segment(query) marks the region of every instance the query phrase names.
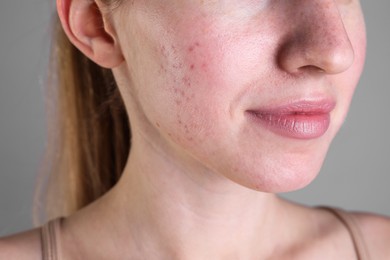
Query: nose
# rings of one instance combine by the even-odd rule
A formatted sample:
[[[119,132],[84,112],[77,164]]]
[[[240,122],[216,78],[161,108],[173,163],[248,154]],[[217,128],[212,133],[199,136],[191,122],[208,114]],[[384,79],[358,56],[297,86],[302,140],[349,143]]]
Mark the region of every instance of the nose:
[[[329,74],[337,74],[346,71],[352,64],[354,60],[354,51],[344,25],[344,21],[339,12],[339,8],[334,0],[308,1],[303,0],[301,1],[294,1],[296,10],[291,10],[294,14],[293,22],[289,26],[290,30],[280,46],[278,57],[279,66],[288,73],[295,74],[301,73],[305,71],[318,71]],[[304,3],[299,6],[297,2]]]

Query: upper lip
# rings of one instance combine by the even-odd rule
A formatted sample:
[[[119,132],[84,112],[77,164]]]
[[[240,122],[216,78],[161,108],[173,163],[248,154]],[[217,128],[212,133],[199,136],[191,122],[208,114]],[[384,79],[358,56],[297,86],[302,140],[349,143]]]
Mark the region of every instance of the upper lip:
[[[307,115],[326,114],[331,112],[335,108],[336,102],[332,99],[321,99],[319,100],[302,100],[294,101],[274,106],[257,108],[248,110],[248,112],[253,113],[260,115],[275,114],[298,114]]]

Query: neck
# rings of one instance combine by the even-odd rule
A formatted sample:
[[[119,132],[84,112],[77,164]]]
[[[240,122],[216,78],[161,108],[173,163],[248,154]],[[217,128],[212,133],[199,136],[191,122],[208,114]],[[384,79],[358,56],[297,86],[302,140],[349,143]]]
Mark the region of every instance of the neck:
[[[128,251],[136,252],[145,259],[250,259],[271,253],[275,246],[274,241],[269,236],[270,232],[281,241],[281,236],[277,235],[277,227],[281,227],[276,216],[280,215],[279,200],[275,195],[254,191],[239,185],[214,172],[200,167],[188,167],[189,163],[179,165],[176,160],[166,156],[146,144],[138,145],[133,143],[132,152],[120,182],[97,205],[100,212],[112,212],[109,216],[95,213],[95,217],[103,215],[110,226],[110,231],[115,230],[119,245],[123,244],[123,248],[127,248],[130,240],[132,245]]]

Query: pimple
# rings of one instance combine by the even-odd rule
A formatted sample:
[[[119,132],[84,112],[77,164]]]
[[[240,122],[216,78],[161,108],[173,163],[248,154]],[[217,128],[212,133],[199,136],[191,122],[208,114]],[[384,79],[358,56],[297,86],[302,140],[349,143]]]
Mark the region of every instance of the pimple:
[[[188,134],[190,133],[188,125],[184,125],[185,133]]]
[[[161,54],[165,57],[167,56],[167,54],[165,46],[161,46],[160,49]]]
[[[193,52],[195,49],[196,48],[200,47],[200,43],[199,42],[195,42],[195,43],[189,46],[188,48],[188,52]]]
[[[183,97],[186,95],[184,90],[183,90],[179,88],[175,88],[177,87],[173,88],[173,90],[174,94],[179,95]]]
[[[184,76],[183,78],[183,82],[186,86],[190,87],[191,85],[191,81],[189,76]]]
[[[183,67],[183,64],[179,62],[180,63],[173,63],[172,66],[173,68],[178,69]]]
[[[165,74],[167,71],[163,64],[160,65],[160,70],[158,71],[162,74]]]
[[[195,67],[195,65],[193,64],[191,64],[190,68],[192,71]]]

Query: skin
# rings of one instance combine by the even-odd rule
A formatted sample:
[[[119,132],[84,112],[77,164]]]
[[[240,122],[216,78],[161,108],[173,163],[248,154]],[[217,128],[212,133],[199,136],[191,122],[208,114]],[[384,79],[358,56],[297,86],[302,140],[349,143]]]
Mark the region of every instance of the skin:
[[[212,175],[220,175],[246,187],[264,192],[280,192],[301,188],[310,182],[318,172],[330,143],[343,121],[363,66],[365,53],[365,34],[363,18],[357,1],[324,1],[319,3],[311,1],[249,1],[240,1],[173,1],[169,6],[156,1],[135,1],[132,7],[119,11],[114,23],[118,29],[129,33],[118,33],[118,39],[128,66],[114,70],[117,78],[124,83],[121,87],[135,132],[148,133],[142,137],[153,143],[160,152],[174,158],[180,156],[180,161],[190,162],[194,178],[198,178],[200,171]],[[331,114],[332,121],[329,131],[321,138],[304,142],[279,137],[265,129],[261,129],[248,118],[247,111],[259,107],[271,107],[297,100],[315,100],[327,97],[338,104]]]
[[[112,69],[125,102],[132,126],[132,148],[123,176],[117,185],[103,197],[65,220],[61,232],[64,259],[152,259],[356,259],[353,244],[345,227],[329,212],[292,204],[277,197],[275,193],[302,188],[315,178],[321,166],[328,147],[344,120],[363,67],[366,43],[364,21],[358,1],[310,0],[285,1],[247,0],[216,1],[168,0],[123,1],[122,5],[112,13],[91,11],[95,7],[103,8],[103,3],[83,0],[58,0],[58,10],[65,31],[75,46],[100,65]],[[299,100],[316,100],[324,98],[332,100],[336,105],[331,114],[331,123],[327,132],[321,137],[308,140],[301,140],[280,136],[250,120],[247,111],[261,107],[272,107]],[[387,218],[365,214],[356,214],[357,218],[375,259],[383,259],[390,253],[383,241],[390,239],[390,222]],[[37,242],[39,236],[34,232],[20,236]],[[33,251],[31,244],[24,252]]]

